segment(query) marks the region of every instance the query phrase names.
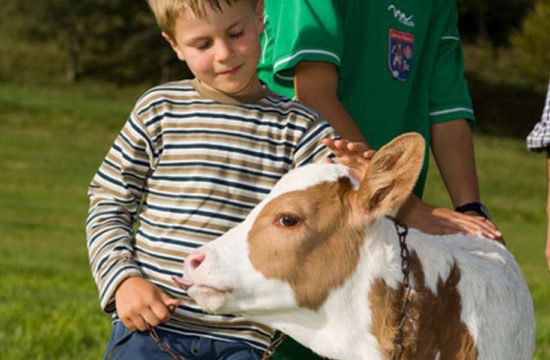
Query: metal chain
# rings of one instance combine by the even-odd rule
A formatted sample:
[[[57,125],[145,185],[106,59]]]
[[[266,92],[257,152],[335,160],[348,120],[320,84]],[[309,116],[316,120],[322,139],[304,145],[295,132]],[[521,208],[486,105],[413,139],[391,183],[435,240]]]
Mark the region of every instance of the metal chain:
[[[166,353],[170,355],[173,360],[186,360],[186,359],[173,350],[167,340],[162,340],[155,330],[155,328],[147,324],[147,326],[149,334],[155,343],[157,344],[161,351]]]
[[[409,318],[408,311],[410,304],[410,295],[412,290],[410,283],[409,249],[406,243],[406,239],[408,232],[408,227],[405,225],[392,218],[398,235],[400,248],[401,262],[401,268],[403,276],[403,295],[402,304],[399,315],[399,321],[396,335],[394,341],[394,350],[391,359],[394,360],[398,360],[402,358],[404,350],[403,339],[404,341],[403,329],[404,325]]]
[[[173,360],[188,360],[182,356],[172,349],[168,341],[161,338],[156,331],[155,328],[147,324],[147,328],[150,336],[160,349],[161,351],[166,353],[170,355]],[[278,338],[271,342],[263,354],[261,360],[266,360],[270,359],[275,351],[279,347],[286,337],[286,335],[281,332]]]

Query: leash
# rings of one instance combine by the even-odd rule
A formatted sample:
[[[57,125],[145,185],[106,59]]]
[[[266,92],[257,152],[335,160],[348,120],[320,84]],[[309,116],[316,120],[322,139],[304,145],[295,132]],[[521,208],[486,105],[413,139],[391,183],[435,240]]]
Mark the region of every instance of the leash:
[[[261,359],[262,360],[269,360],[272,356],[276,350],[282,343],[285,340],[286,336],[284,333],[280,332],[280,335],[275,340],[271,342],[267,349],[265,351]]]
[[[170,355],[173,360],[187,360],[182,356],[172,349],[172,348],[167,340],[163,340],[158,334],[155,329],[155,328],[147,324],[147,329],[149,333],[150,336],[160,349],[161,351]]]
[[[406,242],[406,238],[408,234],[408,227],[404,224],[400,223],[397,219],[390,217],[391,220],[393,220],[399,240],[401,261],[401,269],[403,276],[403,291],[402,304],[399,315],[399,320],[396,334],[394,340],[394,349],[391,360],[399,360],[403,357],[404,348],[403,339],[404,341],[403,328],[409,318],[408,310],[410,306],[410,295],[412,291],[410,284],[410,275],[409,250]]]
[[[147,324],[147,329],[151,338],[159,348],[163,352],[168,354],[174,360],[188,360],[179,354],[170,346],[169,342],[165,338],[164,340],[159,336],[154,327]],[[280,346],[286,337],[286,335],[281,332],[279,336],[273,341],[270,344],[264,352],[260,360],[269,360],[278,347]]]

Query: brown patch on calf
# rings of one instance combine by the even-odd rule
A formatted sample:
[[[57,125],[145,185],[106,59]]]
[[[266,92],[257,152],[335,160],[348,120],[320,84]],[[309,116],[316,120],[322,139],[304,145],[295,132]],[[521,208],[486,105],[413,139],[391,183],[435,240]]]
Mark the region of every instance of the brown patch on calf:
[[[436,295],[425,285],[425,278],[420,261],[416,253],[412,252],[410,258],[410,267],[415,286],[408,312],[411,320],[406,322],[403,328],[404,336],[404,350],[402,359],[418,359],[427,360],[436,359],[436,354],[440,353],[439,359],[468,360],[477,359],[478,355],[474,340],[460,317],[461,311],[461,298],[457,288],[460,278],[460,271],[455,262],[446,280],[438,279]],[[371,331],[378,341],[380,350],[386,359],[390,359],[394,349],[394,339],[396,334],[404,288],[393,289],[387,286],[384,280],[378,279],[373,285],[369,294],[369,300],[372,311],[372,324]]]
[[[341,178],[336,182],[325,182],[300,191],[286,193],[274,199],[264,207],[256,219],[248,236],[250,261],[256,269],[269,278],[277,279],[289,283],[295,294],[297,303],[301,307],[317,310],[325,301],[331,290],[340,286],[354,272],[360,257],[359,251],[365,239],[363,224],[350,225],[350,195],[353,191],[349,178]],[[302,221],[295,226],[288,228],[276,225],[282,214],[293,215]]]

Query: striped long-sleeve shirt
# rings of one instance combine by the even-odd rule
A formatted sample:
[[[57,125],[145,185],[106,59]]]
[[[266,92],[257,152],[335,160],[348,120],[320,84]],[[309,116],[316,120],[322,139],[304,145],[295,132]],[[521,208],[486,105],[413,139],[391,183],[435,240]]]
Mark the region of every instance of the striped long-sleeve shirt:
[[[114,293],[118,285],[129,276],[142,276],[182,302],[169,323],[160,326],[165,330],[191,335],[205,336],[228,341],[240,340],[262,350],[269,342],[273,330],[259,324],[249,322],[238,316],[224,316],[204,313],[186,293],[174,285],[170,276],[182,276],[184,258],[192,250],[221,235],[242,221],[250,210],[264,198],[280,177],[292,168],[327,157],[329,150],[320,143],[322,139],[335,136],[332,128],[307,106],[269,92],[256,99],[246,99],[246,103],[208,91],[195,80],[171,83],[151,89],[141,97],[97,172],[89,188],[90,208],[86,226],[90,265],[100,293],[101,307],[108,312],[114,312]]]
[[[542,151],[550,147],[550,80],[549,80],[545,103],[542,114],[541,119],[534,127],[531,132],[528,136],[526,140],[527,148],[532,151]]]

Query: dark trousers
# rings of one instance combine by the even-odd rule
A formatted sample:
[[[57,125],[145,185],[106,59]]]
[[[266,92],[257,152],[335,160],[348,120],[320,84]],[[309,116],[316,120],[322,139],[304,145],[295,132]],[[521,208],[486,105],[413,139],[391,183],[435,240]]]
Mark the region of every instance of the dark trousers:
[[[172,350],[187,360],[260,360],[263,353],[262,351],[251,347],[245,343],[239,342],[229,342],[200,337],[187,336],[157,329],[156,331],[160,338],[168,343]],[[120,322],[116,322],[112,332],[111,338],[106,351],[104,359],[115,360],[173,360],[170,355],[162,351],[150,336],[148,332],[130,331]]]

